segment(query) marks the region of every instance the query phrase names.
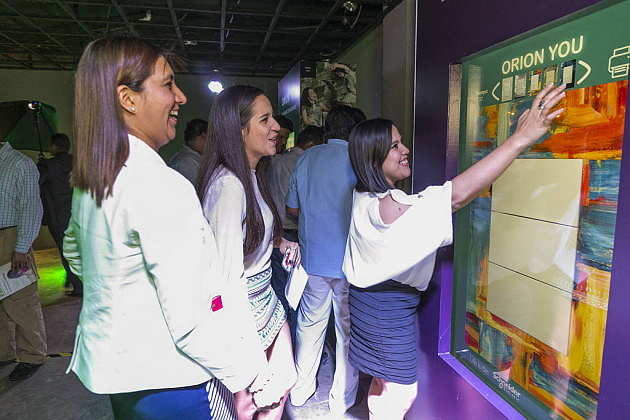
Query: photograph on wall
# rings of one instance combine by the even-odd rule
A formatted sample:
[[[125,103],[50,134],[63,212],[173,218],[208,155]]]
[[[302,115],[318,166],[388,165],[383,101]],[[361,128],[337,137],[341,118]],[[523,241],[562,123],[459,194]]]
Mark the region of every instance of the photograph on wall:
[[[357,98],[357,70],[356,65],[324,61],[319,61],[310,66],[304,66],[301,78],[300,119],[301,128],[310,125],[322,127],[328,112],[336,105],[344,105],[355,106]]]

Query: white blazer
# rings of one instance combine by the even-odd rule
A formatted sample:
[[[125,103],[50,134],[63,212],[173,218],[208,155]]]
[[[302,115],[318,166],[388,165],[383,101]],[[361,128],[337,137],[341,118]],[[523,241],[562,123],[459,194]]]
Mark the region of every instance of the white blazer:
[[[116,179],[111,195],[98,208],[90,193],[74,189],[72,214],[64,241],[64,254],[73,270],[84,282],[84,295],[73,355],[68,371],[73,370],[89,390],[98,393],[116,393],[196,385],[217,376],[232,392],[244,389],[268,365],[256,334],[251,332],[251,312],[242,288],[232,287],[220,277],[215,239],[204,217],[193,187],[184,177],[168,167],[156,152],[139,139],[129,135],[129,157]]]

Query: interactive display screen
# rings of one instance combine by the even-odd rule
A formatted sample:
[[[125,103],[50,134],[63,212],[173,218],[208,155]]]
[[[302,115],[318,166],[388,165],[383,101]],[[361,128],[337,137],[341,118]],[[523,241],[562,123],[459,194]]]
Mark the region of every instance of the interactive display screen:
[[[610,283],[611,275],[630,64],[630,1],[601,4],[464,59],[461,84],[460,171],[487,155],[514,132],[519,115],[530,106],[535,95],[548,83],[567,83],[567,95],[558,106],[566,110],[545,136],[516,160],[492,187],[457,215],[452,353],[523,414],[535,418],[591,419],[596,418]]]

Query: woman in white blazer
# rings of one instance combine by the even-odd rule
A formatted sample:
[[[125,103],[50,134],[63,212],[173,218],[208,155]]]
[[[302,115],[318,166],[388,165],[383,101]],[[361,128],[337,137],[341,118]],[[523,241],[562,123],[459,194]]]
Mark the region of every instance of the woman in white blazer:
[[[204,217],[193,187],[184,177],[166,166],[156,151],[175,137],[179,108],[186,103],[186,97],[176,84],[168,55],[141,39],[128,37],[110,37],[94,41],[87,46],[80,60],[75,78],[75,131],[72,216],[64,240],[64,254],[73,270],[84,282],[84,295],[73,356],[69,367],[91,392],[109,394],[116,419],[231,419],[235,416],[232,393],[245,390],[250,397],[268,383],[268,362],[258,349],[257,338],[244,333],[247,319],[240,315],[249,309],[237,290],[218,280],[217,253],[215,239]]]

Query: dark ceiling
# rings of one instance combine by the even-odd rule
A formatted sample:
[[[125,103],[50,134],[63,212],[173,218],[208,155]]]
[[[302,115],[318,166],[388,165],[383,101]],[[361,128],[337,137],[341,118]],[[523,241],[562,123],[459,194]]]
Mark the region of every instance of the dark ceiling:
[[[0,68],[15,68],[69,70],[74,69],[85,45],[91,40],[110,34],[134,34],[164,48],[171,48],[185,59],[185,73],[205,74],[218,70],[227,75],[283,76],[300,59],[313,60],[333,58],[351,45],[363,34],[381,22],[384,15],[402,0],[132,0],[0,0]]]

